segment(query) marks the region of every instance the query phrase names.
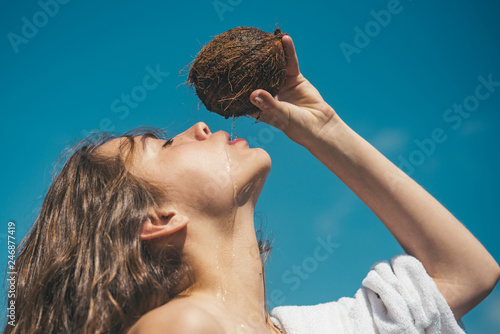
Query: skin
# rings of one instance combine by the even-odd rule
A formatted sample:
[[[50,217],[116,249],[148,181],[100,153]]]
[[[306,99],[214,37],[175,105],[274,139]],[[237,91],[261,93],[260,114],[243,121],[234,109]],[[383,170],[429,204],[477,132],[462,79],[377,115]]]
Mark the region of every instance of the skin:
[[[182,244],[184,253],[192,264],[197,278],[196,284],[167,304],[144,315],[128,333],[277,333],[276,329],[265,320],[264,281],[253,224],[254,208],[270,167],[269,155],[258,149],[249,149],[244,141],[231,145],[221,139],[225,133],[220,132],[212,134],[205,124],[199,123],[174,139],[172,146],[165,149],[160,148],[164,142],[148,139],[146,148],[138,153],[132,168],[138,175],[163,185],[171,195],[166,206],[153,209],[141,233],[141,238]],[[345,124],[331,106],[324,101],[317,90],[301,75],[292,39],[285,35],[283,42],[287,56],[287,82],[275,99],[264,90],[255,90],[249,99],[262,111],[255,117],[282,130],[289,138],[306,148],[359,196],[381,220],[408,254],[420,260],[450,306],[457,320],[463,316],[488,295],[500,278],[500,267],[478,240],[447,210],[427,192]],[[211,196],[211,191],[200,191],[200,184],[217,184],[217,196]],[[111,151],[118,143],[110,142],[107,148]],[[228,172],[228,177],[222,176],[221,170]]]
[[[200,122],[173,138],[172,143],[166,146],[164,140],[140,137],[135,137],[135,148],[129,169],[134,174],[167,190],[168,201],[160,207],[151,209],[140,236],[144,240],[156,240],[160,243],[170,243],[182,248],[183,254],[192,267],[196,280],[195,284],[167,304],[146,314],[130,329],[129,333],[218,333],[274,333],[266,321],[264,289],[262,267],[259,250],[254,228],[254,208],[271,166],[270,156],[264,150],[257,148],[250,149],[246,141],[229,142],[229,135],[222,131],[212,133],[206,124]],[[118,138],[107,143],[100,148],[104,154],[116,154],[125,138]]]

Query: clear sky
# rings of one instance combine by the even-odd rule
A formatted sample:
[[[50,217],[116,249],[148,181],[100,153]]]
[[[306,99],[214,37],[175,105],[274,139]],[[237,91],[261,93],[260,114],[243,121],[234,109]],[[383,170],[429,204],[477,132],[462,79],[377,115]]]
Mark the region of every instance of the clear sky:
[[[441,1],[393,0],[342,2],[220,0],[216,1],[133,1],[3,0],[0,6],[0,134],[1,142],[0,263],[4,268],[7,261],[7,222],[16,222],[16,241],[20,240],[34,219],[50,183],[52,168],[63,150],[82,138],[89,131],[99,129],[123,132],[139,126],[164,127],[172,136],[199,121],[205,121],[213,131],[231,129],[231,121],[208,112],[184,83],[187,76],[179,72],[193,60],[200,48],[214,36],[236,26],[252,26],[271,32],[278,26],[293,37],[302,71],[348,124],[430,192],[473,232],[498,261],[500,257],[499,171],[500,117],[500,4],[496,1],[445,0]],[[314,304],[353,295],[373,263],[389,258],[403,251],[374,214],[345,186],[305,150],[268,126],[243,118],[236,121],[237,134],[271,153],[273,167],[258,204],[257,228],[261,221],[267,234],[272,236],[274,249],[268,262],[267,279],[271,307],[283,304]],[[463,319],[470,333],[500,333],[500,286],[487,299]],[[315,248],[328,241],[335,244],[327,260],[314,259]],[[144,78],[153,72],[156,81],[145,89]],[[294,270],[299,265],[305,274],[297,275]],[[124,94],[132,96],[129,102],[123,99]]]

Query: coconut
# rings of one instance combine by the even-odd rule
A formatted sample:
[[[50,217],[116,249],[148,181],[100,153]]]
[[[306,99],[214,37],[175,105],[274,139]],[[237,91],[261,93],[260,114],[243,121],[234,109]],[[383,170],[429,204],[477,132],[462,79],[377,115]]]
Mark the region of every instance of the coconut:
[[[239,27],[227,31],[217,36],[199,52],[189,71],[187,84],[195,87],[196,93],[207,109],[225,117],[248,115],[260,111],[250,101],[249,96],[255,89],[264,89],[274,96],[277,95],[286,78],[286,66],[284,49],[281,40],[284,35],[279,28],[275,30],[274,34],[268,33],[256,28],[248,27]]]

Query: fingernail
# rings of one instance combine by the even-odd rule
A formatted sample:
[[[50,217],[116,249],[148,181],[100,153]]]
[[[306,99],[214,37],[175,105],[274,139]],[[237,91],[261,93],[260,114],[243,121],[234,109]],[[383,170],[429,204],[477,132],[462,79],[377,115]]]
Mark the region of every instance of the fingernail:
[[[260,95],[259,95],[255,97],[254,100],[256,103],[261,104],[262,104],[264,100],[263,99]]]

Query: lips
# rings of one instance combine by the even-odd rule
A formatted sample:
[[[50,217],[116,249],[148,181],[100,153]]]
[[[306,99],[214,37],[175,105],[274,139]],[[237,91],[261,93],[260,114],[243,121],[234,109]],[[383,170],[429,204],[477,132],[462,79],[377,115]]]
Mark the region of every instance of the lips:
[[[231,140],[231,136],[225,131],[221,131],[223,130],[219,131],[222,132],[225,138],[227,143],[230,145],[234,145],[240,142],[243,142],[248,144],[245,139],[241,138],[237,138],[233,140]]]
[[[229,142],[229,145],[234,145],[240,142],[242,142],[246,143],[246,140],[242,138],[237,138]]]

